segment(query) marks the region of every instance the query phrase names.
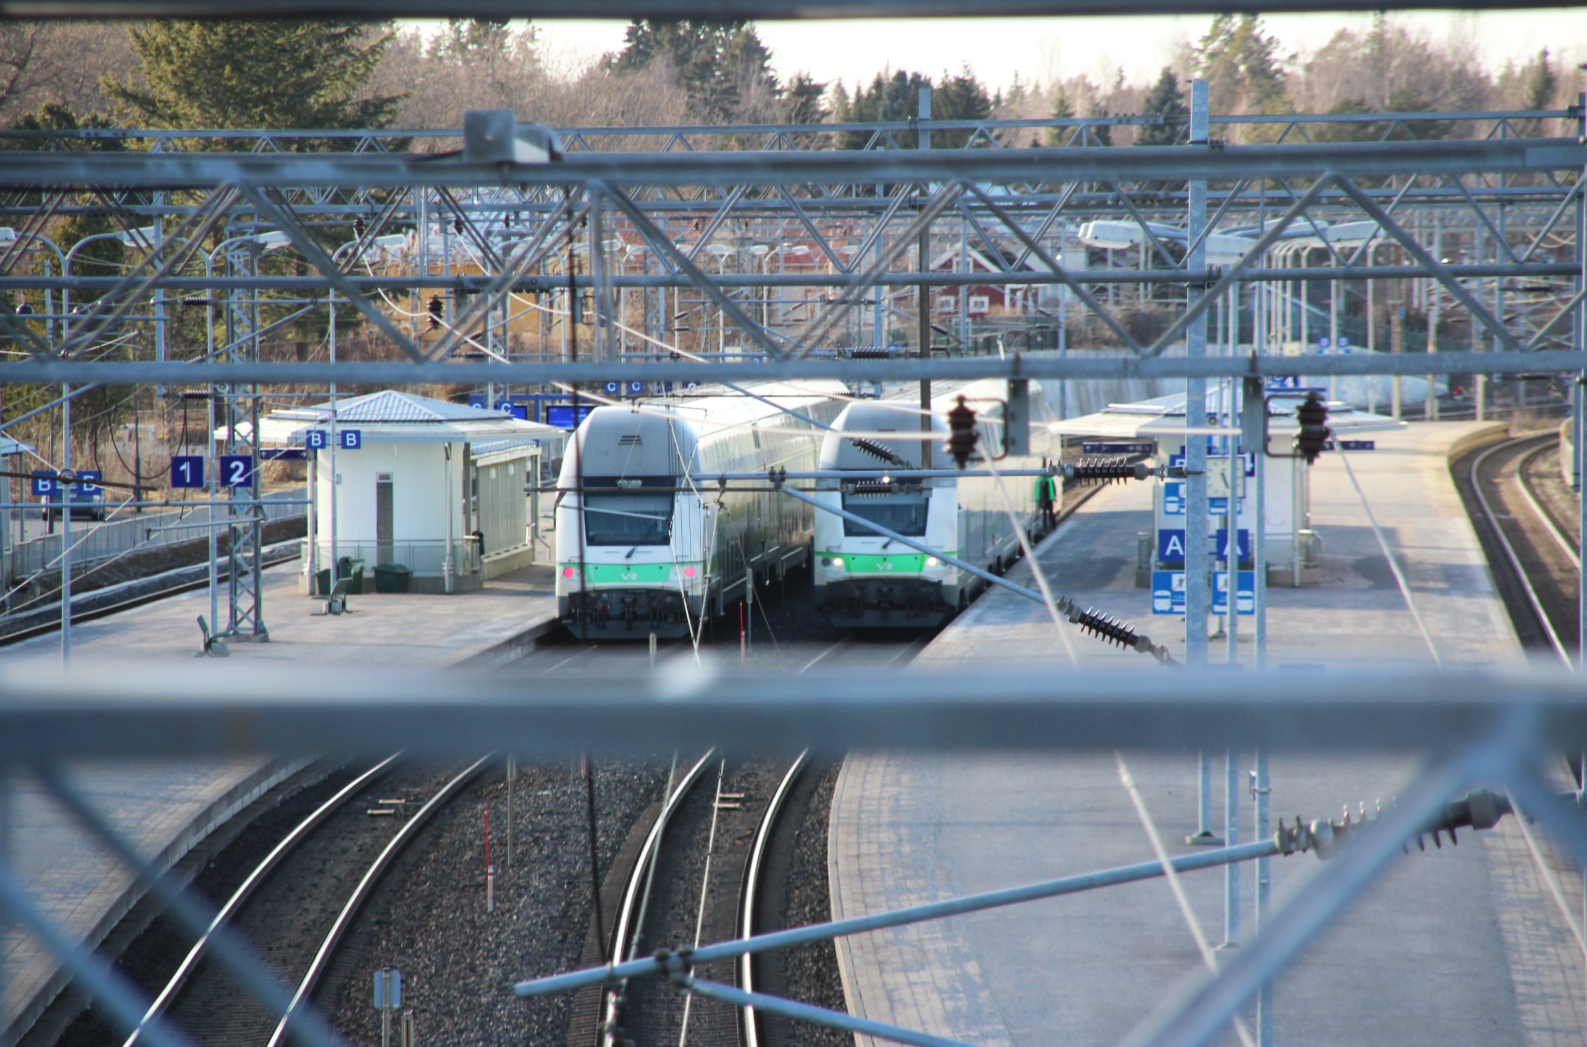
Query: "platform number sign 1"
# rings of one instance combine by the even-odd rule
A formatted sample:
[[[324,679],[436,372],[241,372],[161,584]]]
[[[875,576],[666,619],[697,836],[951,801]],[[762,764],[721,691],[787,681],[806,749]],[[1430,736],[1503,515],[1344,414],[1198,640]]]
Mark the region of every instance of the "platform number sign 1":
[[[320,450],[329,447],[329,435],[326,430],[318,429],[310,429],[305,434],[305,447],[309,450]]]
[[[359,450],[362,445],[362,435],[361,430],[353,429],[343,429],[338,432],[339,446],[344,450]]]
[[[218,458],[221,485],[228,488],[248,487],[252,485],[254,470],[254,459],[252,455],[225,455]]]
[[[204,457],[197,455],[179,455],[171,457],[170,472],[170,486],[174,489],[195,489],[204,487],[205,473]]]

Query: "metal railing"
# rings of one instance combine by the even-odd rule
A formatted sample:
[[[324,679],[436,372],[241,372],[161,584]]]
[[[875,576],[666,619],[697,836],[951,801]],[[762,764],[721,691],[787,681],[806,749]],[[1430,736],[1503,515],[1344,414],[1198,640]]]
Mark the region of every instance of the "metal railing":
[[[211,516],[211,502],[196,502],[189,508],[83,525],[77,523],[72,530],[72,563],[77,564],[93,563],[134,551],[143,552],[179,545],[207,537],[213,525],[223,526],[229,521],[227,501],[214,502],[215,514]],[[21,579],[59,566],[63,549],[63,534],[44,534],[6,550],[8,577]],[[261,509],[267,522],[305,516],[306,508],[301,502],[306,496],[304,487],[266,495],[261,501]]]
[[[339,540],[336,544],[335,559],[363,560],[366,572],[372,572],[376,566],[399,565],[406,567],[416,577],[441,577],[447,573],[447,541],[443,539],[430,540],[364,541]],[[471,536],[452,540],[451,569],[454,575],[474,574],[481,570],[481,558],[479,542]],[[332,547],[329,541],[319,541],[315,561],[321,570],[332,563]],[[308,563],[310,540],[305,538],[301,544],[304,563]]]

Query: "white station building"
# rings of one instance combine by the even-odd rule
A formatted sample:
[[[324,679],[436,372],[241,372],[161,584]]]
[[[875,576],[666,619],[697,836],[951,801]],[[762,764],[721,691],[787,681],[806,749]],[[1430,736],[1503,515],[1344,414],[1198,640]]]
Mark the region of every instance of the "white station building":
[[[260,422],[260,446],[304,447],[309,453],[310,517],[300,590],[316,592],[315,579],[335,562],[363,560],[365,590],[374,591],[378,567],[386,578],[403,577],[407,592],[451,593],[477,590],[485,581],[533,562],[538,496],[524,490],[539,484],[541,462],[559,458],[567,435],[560,429],[516,419],[507,414],[389,390],[352,398],[274,411]]]

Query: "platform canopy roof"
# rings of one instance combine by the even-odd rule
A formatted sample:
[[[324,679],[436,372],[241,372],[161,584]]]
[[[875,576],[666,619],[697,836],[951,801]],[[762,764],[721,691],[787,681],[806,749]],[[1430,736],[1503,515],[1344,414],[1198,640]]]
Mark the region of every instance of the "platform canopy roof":
[[[1232,425],[1218,389],[1214,387],[1207,392],[1208,420],[1198,426],[1187,425],[1184,392],[1131,403],[1111,404],[1102,411],[1049,424],[1050,432],[1067,435],[1152,439],[1199,433],[1214,435],[1239,433],[1238,418]],[[1341,401],[1329,400],[1328,405],[1328,426],[1338,432],[1364,432],[1405,428],[1405,424],[1387,416],[1357,409]],[[1269,390],[1268,409],[1268,432],[1273,433],[1294,433],[1298,428],[1294,410],[1312,390],[1304,387]]]
[[[260,442],[264,445],[303,445],[308,430],[328,428],[333,416],[338,429],[359,429],[363,442],[490,443],[497,448],[516,439],[528,444],[541,439],[565,438],[564,431],[551,426],[520,420],[504,412],[443,401],[394,390],[386,390],[336,401],[334,408],[330,402],[280,409],[260,420]]]

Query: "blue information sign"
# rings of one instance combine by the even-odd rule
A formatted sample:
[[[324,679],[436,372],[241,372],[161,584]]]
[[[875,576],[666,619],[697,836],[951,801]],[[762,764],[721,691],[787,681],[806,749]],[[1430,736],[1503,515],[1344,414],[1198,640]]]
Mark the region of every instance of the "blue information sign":
[[[194,489],[203,487],[205,480],[205,465],[203,457],[198,455],[181,455],[171,457],[170,472],[170,487],[177,489]]]
[[[219,479],[221,485],[230,488],[251,486],[253,481],[254,467],[254,459],[252,455],[224,455],[218,457]]]
[[[1255,572],[1251,570],[1239,570],[1237,574],[1237,612],[1241,615],[1254,615]],[[1212,613],[1228,614],[1228,571],[1215,571],[1213,576]]]
[[[102,479],[102,472],[95,470],[80,470],[76,473],[78,481],[74,486],[74,493],[81,495],[89,495],[100,493],[102,489],[95,483]]]
[[[339,446],[345,450],[356,450],[362,447],[362,437],[361,430],[353,429],[343,429],[338,432]]]
[[[1152,614],[1181,614],[1185,612],[1185,571],[1153,570],[1152,575]]]
[[[1151,442],[1082,442],[1082,454],[1115,455],[1149,455],[1155,453],[1155,444]]]
[[[1163,511],[1165,515],[1184,515],[1186,511],[1185,506],[1185,485],[1183,481],[1165,481],[1163,485]]]
[[[627,383],[627,392],[631,395],[643,395],[646,391],[645,383],[641,381],[631,381]]]
[[[551,404],[546,406],[546,424],[559,428],[569,430],[576,428],[573,413],[573,404]],[[588,415],[595,405],[585,404],[579,404],[578,422],[582,422]]]
[[[607,396],[617,396],[621,394],[622,387],[622,383],[614,381],[609,381],[604,383],[604,391]]]
[[[305,446],[310,450],[326,449],[329,445],[329,431],[318,429],[307,430],[305,437]]]
[[[57,482],[54,478],[54,473],[47,471],[33,471],[31,481],[31,493],[36,496],[46,497],[56,493]]]

